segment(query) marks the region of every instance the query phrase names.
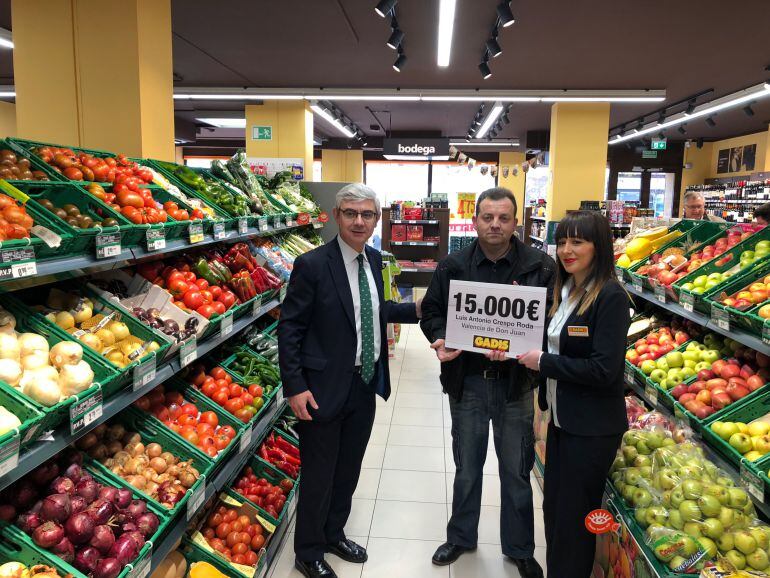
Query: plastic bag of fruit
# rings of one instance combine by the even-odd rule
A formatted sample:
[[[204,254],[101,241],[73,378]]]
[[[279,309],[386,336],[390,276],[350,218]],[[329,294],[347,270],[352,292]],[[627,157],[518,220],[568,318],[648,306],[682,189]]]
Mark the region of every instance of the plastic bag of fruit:
[[[666,565],[673,572],[679,574],[697,574],[710,558],[707,547],[703,545],[699,539],[677,530],[661,527],[648,534],[646,541],[647,545],[661,563]]]
[[[635,502],[649,504],[660,501],[661,497],[650,495],[654,490],[652,482],[653,471],[652,464],[652,454],[658,448],[675,444],[670,431],[655,424],[648,429],[635,429],[627,431],[623,437],[621,446],[610,470],[610,475],[613,485],[624,500],[627,506],[631,508],[635,507]],[[637,490],[643,490],[646,494],[640,494],[638,500],[633,499]]]

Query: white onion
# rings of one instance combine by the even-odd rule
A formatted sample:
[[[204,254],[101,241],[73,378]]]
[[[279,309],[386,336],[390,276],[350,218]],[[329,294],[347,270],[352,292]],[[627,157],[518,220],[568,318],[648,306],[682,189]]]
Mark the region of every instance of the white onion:
[[[68,364],[61,367],[59,373],[59,385],[62,395],[67,396],[74,395],[88,389],[93,381],[94,373],[90,366],[87,362],[81,360],[76,364]]]
[[[23,393],[42,405],[49,407],[58,403],[61,397],[61,392],[57,383],[47,379],[37,378],[29,381],[23,389]]]
[[[49,351],[49,345],[46,339],[42,336],[35,333],[22,333],[18,338],[20,350],[20,356],[24,357],[30,354],[38,351],[43,352],[47,355]]]
[[[20,355],[20,347],[15,332],[10,333],[0,332],[0,359],[9,359],[18,360]]]
[[[12,430],[21,426],[21,422],[18,417],[2,406],[0,406],[0,435],[3,435],[8,432]]]
[[[49,366],[48,352],[37,351],[21,357],[21,366],[25,371],[32,370],[36,370],[44,367]]]
[[[83,351],[81,345],[73,341],[62,341],[53,346],[50,351],[50,361],[55,367],[60,368],[64,365],[69,365],[78,363],[82,359]]]
[[[0,359],[0,379],[13,387],[17,386],[22,376],[22,367],[17,361],[9,359]]]

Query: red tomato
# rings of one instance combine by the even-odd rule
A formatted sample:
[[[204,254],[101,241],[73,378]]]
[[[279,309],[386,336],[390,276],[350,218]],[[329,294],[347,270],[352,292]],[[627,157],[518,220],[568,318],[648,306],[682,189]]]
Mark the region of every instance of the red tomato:
[[[150,404],[149,400],[146,396],[142,396],[144,397],[140,398],[133,403],[134,406],[143,411],[147,412],[150,408]]]
[[[254,397],[250,394],[249,393],[244,391],[245,392],[240,395],[240,397],[244,402],[245,406],[250,406],[252,405],[254,401]]]
[[[206,290],[202,289],[200,292],[206,303],[211,303],[213,300],[213,296],[210,290]]]
[[[177,423],[183,427],[188,426],[197,426],[198,421],[195,417],[187,413],[183,413],[177,417]]]
[[[245,407],[238,410],[233,413],[233,414],[238,420],[244,423],[248,423],[254,415],[250,412]]]
[[[217,380],[224,379],[227,374],[225,370],[221,367],[217,366],[212,369],[209,373],[210,376]]]
[[[196,275],[192,272],[188,271],[184,273],[184,275],[185,281],[191,284],[196,282]]]
[[[260,385],[256,384],[251,384],[248,388],[249,394],[256,398],[262,397],[263,393],[263,389]]]
[[[202,290],[208,289],[209,285],[208,281],[205,279],[197,279],[195,283],[201,291]]]
[[[182,434],[185,440],[194,445],[198,445],[199,441],[199,435],[194,431],[190,431],[183,434]]]
[[[167,405],[174,404],[180,405],[185,404],[183,395],[177,391],[170,391],[165,394],[164,398]]]
[[[181,279],[176,279],[173,281],[169,281],[167,284],[167,288],[173,296],[178,297],[185,294],[189,289],[189,284],[185,281]]]
[[[205,304],[200,307],[196,309],[196,312],[203,316],[204,318],[209,319],[215,312],[214,308],[210,304]]]
[[[117,196],[120,193],[128,191],[128,189],[125,184],[121,182],[114,185],[112,190],[113,194]]]
[[[229,393],[231,397],[240,397],[243,395],[244,391],[243,387],[240,386],[236,384],[231,384],[229,387]],[[227,380],[222,380],[225,381]]]
[[[220,451],[224,449],[228,446],[230,442],[230,438],[226,436],[218,433],[215,437],[215,447]]]
[[[201,388],[202,393],[208,397],[211,398],[213,395],[217,390],[215,383],[211,382],[209,382],[209,383]]]
[[[219,301],[223,303],[226,309],[231,308],[235,303],[237,298],[235,294],[230,291],[223,291],[219,299]]]
[[[218,300],[221,295],[223,291],[221,287],[215,286],[211,286],[210,289],[212,295],[212,299],[214,300]]]
[[[186,403],[180,407],[183,414],[189,415],[193,417],[197,417],[199,413],[198,408],[194,404]]]
[[[225,313],[226,309],[227,309],[223,303],[219,301],[215,301],[211,304],[214,309],[215,312],[221,315]]]
[[[122,206],[131,206],[136,208],[140,208],[144,207],[144,201],[141,196],[133,192],[129,191],[124,191],[117,193],[117,202]]]
[[[213,427],[217,427],[218,423],[218,417],[215,412],[211,411],[205,411],[200,414],[200,421],[210,424]]]
[[[220,390],[213,394],[211,398],[214,402],[221,406],[223,406],[228,402],[229,398],[228,394],[224,391]]]
[[[228,399],[224,406],[225,410],[232,414],[241,409],[244,408],[244,402],[239,398]]]
[[[230,439],[232,439],[236,436],[236,432],[234,428],[228,425],[226,425],[220,428],[218,433],[222,434],[226,436]]]

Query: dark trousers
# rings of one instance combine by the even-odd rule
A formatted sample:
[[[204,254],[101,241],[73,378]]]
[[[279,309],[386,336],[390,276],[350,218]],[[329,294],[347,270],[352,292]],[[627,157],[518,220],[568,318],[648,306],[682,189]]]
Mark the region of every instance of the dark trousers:
[[[487,453],[490,419],[492,423],[495,449],[498,458],[501,489],[501,541],[503,553],[514,558],[528,558],[534,555],[534,516],[532,490],[529,477],[534,463],[534,435],[533,431],[534,399],[532,390],[513,400],[506,400],[509,384],[508,380],[487,380],[475,375],[465,377],[462,397],[458,402],[450,397],[450,408],[452,419],[452,448],[456,470],[453,489],[452,515],[447,528],[447,539],[450,543],[470,548],[477,546],[483,476],[483,468]]]
[[[548,427],[544,481],[544,499],[543,508],[547,551],[546,555],[548,575],[557,578],[587,578],[591,575],[595,553],[595,536],[585,528],[585,517],[593,510],[601,507],[606,479],[622,438],[622,434],[607,436],[577,436],[555,427],[552,420]]]
[[[345,538],[344,527],[351,511],[352,497],[358,482],[362,462],[373,425],[376,407],[375,395],[372,389],[364,384],[359,375],[355,373],[349,396],[340,414],[330,421],[300,421],[297,425],[300,443],[301,471],[302,486],[299,496],[294,547],[297,559],[307,562],[322,559],[329,545]]]

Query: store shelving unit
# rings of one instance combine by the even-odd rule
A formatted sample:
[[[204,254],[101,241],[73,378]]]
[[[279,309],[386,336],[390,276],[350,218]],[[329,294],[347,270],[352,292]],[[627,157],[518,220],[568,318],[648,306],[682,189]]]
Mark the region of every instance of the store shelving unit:
[[[425,259],[431,259],[438,262],[448,254],[449,246],[449,208],[431,208],[436,219],[403,220],[405,219],[390,220],[390,207],[382,207],[382,250],[394,254],[398,260],[418,261]],[[392,241],[392,226],[397,224],[408,225],[422,225],[426,236],[439,236],[439,241]],[[402,268],[398,279],[399,283],[404,283],[416,286],[427,286],[434,269],[414,268]]]

